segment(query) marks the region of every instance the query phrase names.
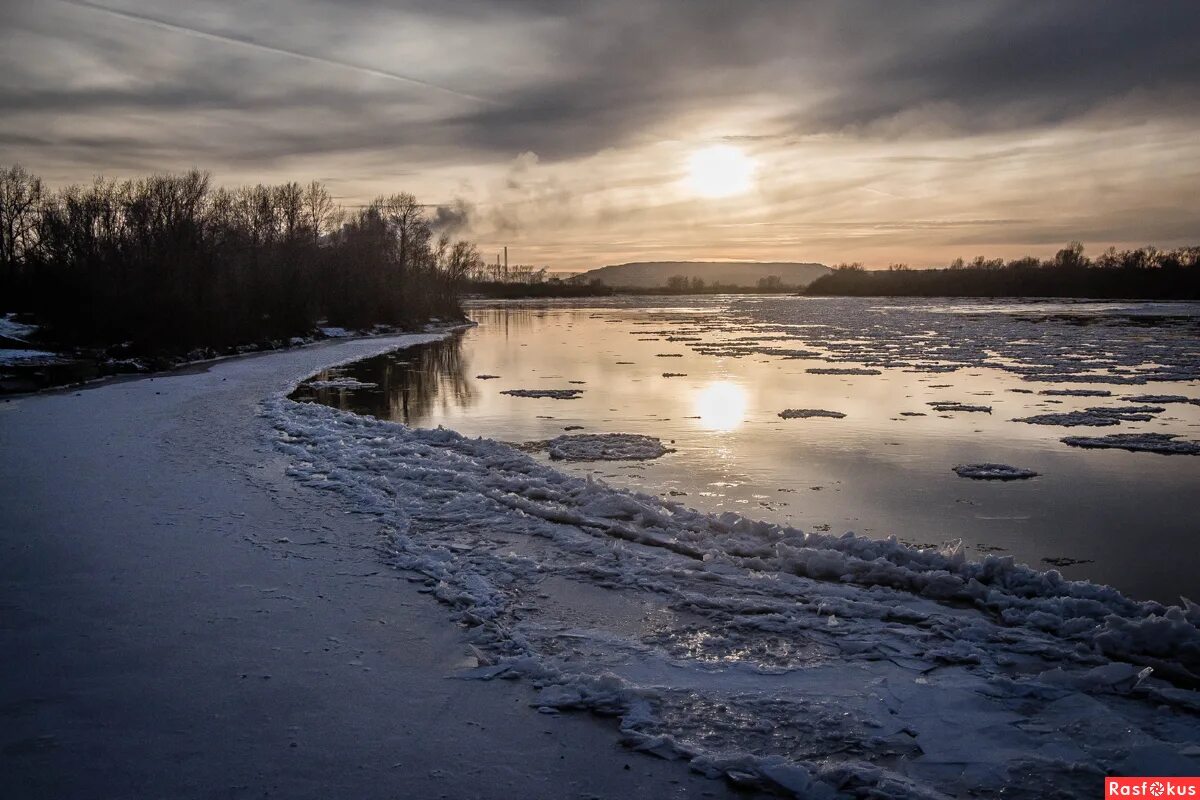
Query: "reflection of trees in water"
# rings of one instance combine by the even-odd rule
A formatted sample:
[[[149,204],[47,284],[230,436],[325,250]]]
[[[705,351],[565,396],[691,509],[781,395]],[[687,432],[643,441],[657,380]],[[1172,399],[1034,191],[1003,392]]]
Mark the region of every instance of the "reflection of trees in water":
[[[399,363],[391,359],[384,360],[377,382],[383,391],[387,406],[376,411],[376,415],[405,423],[416,422],[428,417],[437,403],[443,411],[451,405],[468,406],[474,399],[471,385],[464,371],[461,350],[461,336],[455,335],[442,340],[401,351],[396,355],[408,363]]]
[[[492,331],[502,331],[505,339],[516,334],[529,332],[534,326],[534,320],[544,317],[551,308],[546,304],[523,304],[509,307],[472,307],[467,310],[468,316],[474,321]]]
[[[461,336],[453,335],[448,338],[371,358],[312,376],[317,380],[351,378],[377,387],[354,389],[330,388],[316,389],[303,383],[292,396],[301,401],[312,400],[338,409],[406,423],[419,423],[428,418],[437,404],[443,411],[451,406],[466,407],[474,401],[474,395],[470,382],[465,374],[461,351]]]

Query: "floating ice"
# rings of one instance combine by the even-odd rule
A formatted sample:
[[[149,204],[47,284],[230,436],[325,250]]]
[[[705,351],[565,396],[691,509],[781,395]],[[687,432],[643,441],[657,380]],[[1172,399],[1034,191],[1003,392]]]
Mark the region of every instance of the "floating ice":
[[[1036,477],[1040,474],[1032,470],[996,463],[979,463],[977,464],[964,464],[953,467],[953,471],[962,477],[980,480],[1016,480]]]
[[[534,398],[545,398],[565,400],[576,399],[585,392],[581,389],[512,389],[502,391],[501,394],[517,397]]]
[[[1047,389],[1037,392],[1041,395],[1054,396],[1098,397],[1104,397],[1111,396],[1112,392],[1108,390],[1084,389]]]
[[[1099,448],[1122,449],[1135,452],[1149,452],[1169,455],[1173,454],[1200,455],[1200,442],[1190,441],[1177,441],[1179,434],[1143,433],[1130,433],[1093,437],[1073,436],[1061,438],[1062,442],[1072,446],[1084,448]]]
[[[638,434],[609,433],[605,434],[585,434],[563,435],[550,440],[545,444],[551,458],[556,460],[585,461],[649,460],[658,458],[671,451],[657,438]]]
[[[1122,422],[1147,421],[1153,419],[1153,415],[1164,411],[1164,407],[1152,406],[1128,406],[1091,407],[1081,411],[1050,413],[1017,418],[1013,420],[1030,424],[1072,427],[1077,426],[1114,426]]]
[[[844,413],[820,409],[786,409],[778,413],[778,416],[785,419],[824,417],[841,419],[846,416]]]
[[[348,390],[377,388],[379,384],[371,382],[365,382],[352,378],[347,377],[324,380],[316,380],[308,381],[305,385],[315,389],[341,389]]]
[[[1200,746],[1200,693],[1200,607],[1134,601],[1107,587],[1039,571],[994,554],[971,562],[959,547],[920,550],[889,540],[809,533],[728,513],[711,516],[659,498],[564,474],[500,443],[443,430],[422,430],[276,397],[264,410],[280,433],[276,444],[291,462],[289,473],[306,485],[339,493],[353,510],[376,515],[385,530],[389,563],[420,575],[432,596],[447,606],[484,658],[468,678],[523,677],[536,684],[538,709],[589,709],[618,717],[621,737],[632,749],[685,759],[705,774],[795,796],[924,798],[1009,793],[1015,796],[1085,796],[1115,764],[1136,775],[1159,757],[1194,770]]]
[[[983,405],[967,404],[956,401],[931,401],[926,404],[940,412],[959,412],[992,413],[992,407]]]
[[[1013,421],[1039,425],[1072,427],[1077,426],[1110,426],[1119,425],[1123,420],[1120,416],[1082,411],[1072,411],[1070,412],[1038,414],[1024,417],[1014,418]]]
[[[807,373],[814,374],[839,375],[856,375],[860,376],[877,375],[882,375],[882,370],[866,368],[831,368],[809,368],[805,370]]]
[[[1200,399],[1195,399],[1182,395],[1165,395],[1145,394],[1122,398],[1133,403],[1162,404],[1167,404],[1186,403],[1200,405]]]

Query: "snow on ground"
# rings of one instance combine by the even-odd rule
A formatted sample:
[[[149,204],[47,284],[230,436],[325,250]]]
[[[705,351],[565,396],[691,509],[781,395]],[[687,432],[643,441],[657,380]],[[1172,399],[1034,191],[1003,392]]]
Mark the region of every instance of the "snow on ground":
[[[19,322],[15,318],[15,314],[11,313],[0,315],[0,336],[21,341],[25,341],[38,330],[38,326]]]
[[[289,459],[275,448],[272,420],[263,414],[262,400],[321,370],[438,338],[429,334],[370,339],[343,339],[146,378],[108,381],[83,389],[14,397],[0,404],[0,702],[0,792],[3,798],[265,797],[388,800],[405,797],[643,800],[713,795],[734,800],[733,793],[676,763],[636,756],[619,748],[610,724],[581,716],[555,718],[535,713],[527,683],[449,680],[471,654],[461,632],[411,577],[382,566],[376,548],[378,525],[333,493],[311,491],[283,473]]]
[[[516,397],[533,398],[544,398],[564,400],[576,399],[582,395],[585,390],[577,389],[509,389],[499,393]]]
[[[344,338],[354,336],[357,334],[343,327],[331,326],[324,326],[316,328],[320,334],[328,338]]]
[[[1200,442],[1192,441],[1180,441],[1177,434],[1145,433],[1130,433],[1093,437],[1079,436],[1063,437],[1061,441],[1074,447],[1101,449],[1121,449],[1136,452],[1149,452],[1170,455],[1175,454],[1200,455]]]
[[[1032,470],[996,463],[979,463],[953,466],[953,471],[961,477],[982,480],[1016,480],[1036,477],[1040,474]]]
[[[348,390],[377,388],[378,384],[371,382],[365,382],[349,377],[345,377],[326,380],[314,380],[306,381],[303,385],[316,389],[344,389]]]
[[[820,409],[786,409],[778,413],[779,417],[785,419],[825,417],[839,419],[846,417],[845,413]]]
[[[0,366],[7,365],[30,365],[42,363],[53,363],[59,360],[58,354],[47,351],[28,349],[10,349],[0,348]]]
[[[604,434],[580,434],[559,436],[546,442],[546,448],[551,458],[556,460],[585,461],[649,460],[658,458],[671,451],[658,438],[637,434],[615,433]]]
[[[548,713],[582,708],[618,717],[623,741],[650,754],[685,759],[700,773],[799,797],[935,798],[977,794],[1024,798],[1093,795],[1104,774],[1195,774],[1200,771],[1200,606],[1171,607],[1128,599],[1114,589],[1031,569],[999,555],[971,562],[960,549],[919,550],[888,540],[810,533],[729,514],[709,515],[645,494],[615,490],[596,480],[565,475],[505,445],[444,430],[420,430],[276,397],[264,406],[294,477],[307,486],[340,494],[358,511],[375,515],[386,532],[390,563],[423,576],[427,588],[469,631],[480,665],[462,676],[482,680],[520,676],[539,689],[535,704]]]

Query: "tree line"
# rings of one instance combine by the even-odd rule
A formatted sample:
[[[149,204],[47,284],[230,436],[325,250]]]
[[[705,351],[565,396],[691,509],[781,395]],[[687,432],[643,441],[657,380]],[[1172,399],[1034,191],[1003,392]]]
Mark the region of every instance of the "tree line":
[[[959,258],[945,269],[912,269],[902,264],[894,264],[886,270],[865,270],[861,264],[840,264],[831,273],[815,280],[804,291],[810,295],[1008,297],[1071,297],[1113,299],[1200,299],[1200,245],[1164,250],[1153,247],[1120,250],[1110,247],[1095,258],[1086,257],[1083,244],[1074,241],[1049,260],[1027,257],[1009,261],[979,257],[968,263]]]
[[[96,347],[129,342],[135,352],[169,352],[201,347],[219,348],[307,334],[319,323],[361,329],[377,324],[411,327],[435,317],[460,318],[458,298],[462,282],[482,265],[475,245],[443,236],[411,193],[382,196],[361,208],[342,208],[320,182],[216,188],[207,173],[196,170],[123,181],[101,179],[52,191],[19,165],[0,170],[0,306],[35,314],[54,343]]]

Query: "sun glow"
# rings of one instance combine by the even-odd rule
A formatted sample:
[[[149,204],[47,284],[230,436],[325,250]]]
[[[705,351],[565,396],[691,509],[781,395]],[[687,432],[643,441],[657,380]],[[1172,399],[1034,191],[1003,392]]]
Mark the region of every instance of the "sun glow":
[[[731,381],[716,381],[698,391],[693,400],[694,413],[698,416],[700,425],[707,429],[717,431],[728,431],[736,429],[743,423],[748,405],[747,393],[744,387]]]
[[[686,184],[693,194],[708,198],[719,198],[743,194],[751,189],[757,164],[739,148],[728,145],[714,145],[693,152],[688,158]]]

